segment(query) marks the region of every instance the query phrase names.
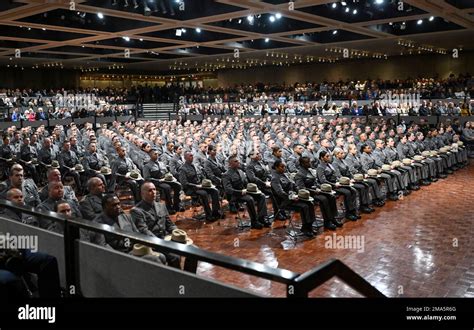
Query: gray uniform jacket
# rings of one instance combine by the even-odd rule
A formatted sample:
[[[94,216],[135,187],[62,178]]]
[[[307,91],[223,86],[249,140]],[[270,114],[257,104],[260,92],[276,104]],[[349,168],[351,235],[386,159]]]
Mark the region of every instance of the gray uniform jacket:
[[[223,174],[223,185],[226,193],[230,196],[234,196],[238,197],[242,196],[242,190],[247,188],[248,181],[243,171],[239,169],[234,169],[230,168],[228,171]]]
[[[246,168],[246,174],[249,182],[257,184],[258,187],[265,187],[265,182],[270,178],[270,174],[266,167],[263,163],[252,160]]]
[[[176,154],[175,154],[171,160],[169,165],[170,171],[174,177],[178,177],[179,171],[182,166],[183,166],[184,162],[184,161],[180,155]]]
[[[123,213],[119,215],[117,219],[113,219],[109,217],[103,212],[92,221],[102,224],[106,224],[115,228],[134,233],[139,233],[137,228],[130,215]],[[123,252],[129,252],[133,248],[133,244],[128,244],[125,240],[112,235],[104,234],[93,234],[90,238],[91,242],[97,244],[101,246],[109,246],[116,250]]]
[[[101,197],[96,195],[88,194],[81,200],[80,205],[80,210],[84,219],[91,220],[92,220],[97,216],[101,214],[103,210],[101,201]]]
[[[162,238],[172,233],[171,232],[178,227],[170,220],[168,212],[165,205],[161,203],[155,202],[152,204],[146,202],[142,200],[131,210],[131,216],[138,230],[143,234],[150,236],[154,236]]]
[[[204,167],[203,169],[206,177],[212,181],[215,185],[220,185],[222,181],[222,176],[225,171],[224,167],[219,164],[216,159],[213,159],[209,157],[204,163]]]

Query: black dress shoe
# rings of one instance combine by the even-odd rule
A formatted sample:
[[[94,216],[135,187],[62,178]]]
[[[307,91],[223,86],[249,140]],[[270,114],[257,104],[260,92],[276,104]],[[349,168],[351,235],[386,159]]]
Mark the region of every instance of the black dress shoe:
[[[357,221],[358,219],[358,217],[354,215],[350,214],[352,215],[346,215],[346,219],[353,221]]]
[[[447,169],[446,172],[449,174],[453,174],[453,171],[451,169]]]
[[[336,226],[333,222],[327,221],[326,223],[325,221],[324,227],[327,229],[332,230],[336,230],[337,227]]]
[[[436,182],[439,180],[437,178],[433,177],[431,179],[432,182]]]
[[[411,194],[411,191],[407,190],[403,190],[403,195],[406,196]]]
[[[389,196],[389,200],[396,201],[399,199],[397,194],[390,194]]]
[[[272,223],[268,220],[267,219],[263,219],[258,221],[263,224],[263,226],[268,228],[271,227]]]
[[[443,179],[447,178],[447,175],[444,173],[440,173],[439,176],[439,178]]]
[[[340,221],[336,219],[332,219],[331,222],[337,227],[342,227],[343,225],[341,221],[340,223]]]
[[[372,212],[373,210],[366,206],[363,207],[359,210],[363,213],[366,213],[367,214]]]
[[[251,225],[251,228],[254,229],[261,229],[263,228],[263,224],[258,221],[255,221],[257,222],[253,222]]]
[[[421,189],[420,188],[418,185],[413,184],[411,188],[411,189],[416,191]]]
[[[359,215],[354,215],[357,219],[361,219],[362,217]]]
[[[301,230],[302,234],[307,237],[310,238],[314,238],[315,235],[314,234],[312,228],[303,228],[302,226]]]

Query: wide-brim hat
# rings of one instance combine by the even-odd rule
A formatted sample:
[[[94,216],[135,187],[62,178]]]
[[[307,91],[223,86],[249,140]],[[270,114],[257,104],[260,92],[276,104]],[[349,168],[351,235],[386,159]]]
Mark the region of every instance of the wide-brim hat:
[[[309,191],[305,189],[300,189],[298,192],[298,199],[304,201],[313,202],[314,200],[311,196]]]
[[[161,256],[160,255],[160,253],[153,251],[151,247],[140,244],[134,244],[131,254],[135,256],[140,257],[147,255]]]
[[[416,161],[421,161],[425,158],[424,157],[420,155],[416,155],[412,158]]]
[[[346,177],[342,177],[339,179],[339,183],[340,185],[349,186],[353,186],[353,185],[350,180],[350,178]]]
[[[383,171],[390,171],[392,170],[391,166],[387,164],[383,164],[381,168]]]
[[[110,175],[112,172],[110,168],[106,166],[102,167],[101,166],[100,173],[100,174],[105,175]]]
[[[373,169],[369,169],[367,172],[367,175],[370,177],[380,177],[380,175],[379,175],[377,170]]]
[[[59,169],[60,167],[60,165],[58,161],[57,160],[53,160],[51,163],[51,168],[55,169]]]
[[[423,151],[422,154],[423,157],[429,157],[431,155],[430,151]]]
[[[167,182],[175,182],[177,181],[175,177],[170,173],[166,173],[164,176],[163,180]]]
[[[407,158],[406,158],[402,160],[402,163],[405,165],[410,165],[412,164],[412,160]]]
[[[354,174],[353,178],[354,178],[355,181],[359,182],[368,181],[364,179],[364,175],[362,174]]]
[[[246,188],[246,192],[250,194],[261,194],[261,192],[258,188],[256,184],[252,183],[248,183]]]
[[[437,156],[438,154],[438,152],[433,150],[434,151],[430,151],[430,155],[433,156]]]
[[[138,181],[143,179],[141,175],[138,171],[131,171],[126,174],[126,178],[129,179],[135,180]]]
[[[464,142],[462,141],[458,141],[456,142],[458,146],[463,146],[464,144]]]
[[[397,160],[394,161],[390,164],[395,167],[397,167],[401,166],[401,162]]]
[[[75,165],[74,169],[75,171],[80,173],[84,172],[84,168],[83,165],[79,164],[78,164],[76,165]]]
[[[201,184],[202,188],[215,188],[215,186],[213,185],[211,180],[207,179],[203,179]]]
[[[321,184],[320,188],[321,192],[334,194],[336,193],[333,189],[332,191],[332,186],[329,184]]]
[[[188,245],[194,244],[192,239],[188,237],[187,233],[183,230],[179,229],[174,229],[171,235],[167,235],[164,239],[167,241],[171,241]]]

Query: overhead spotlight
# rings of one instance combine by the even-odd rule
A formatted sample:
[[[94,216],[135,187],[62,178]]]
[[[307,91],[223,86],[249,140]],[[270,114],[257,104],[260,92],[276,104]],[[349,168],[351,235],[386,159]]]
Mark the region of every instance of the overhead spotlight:
[[[344,6],[348,5],[347,4],[346,1],[341,1],[341,5]]]
[[[201,33],[201,29],[200,28],[196,28],[195,30],[197,33]]]
[[[186,29],[183,28],[181,29],[182,33],[186,33]]]
[[[389,22],[389,25],[392,26],[393,24],[393,22]]]
[[[267,43],[271,40],[269,38],[265,38],[265,42]]]
[[[42,28],[43,31],[46,31],[46,28]]]
[[[421,25],[423,22],[422,18],[421,20],[420,18],[417,22],[417,25]]]
[[[375,4],[380,5],[384,3],[384,0],[375,0]]]
[[[356,10],[358,9],[354,9],[353,11],[353,15],[356,15],[358,11]]]
[[[254,19],[255,18],[251,15],[247,16],[247,19],[249,23],[253,23]]]
[[[332,6],[333,9],[336,9],[337,7],[337,3],[333,3]]]
[[[238,24],[241,24],[242,22],[242,20],[240,18],[238,21]]]
[[[181,36],[182,34],[182,30],[180,29],[176,29],[176,36]]]
[[[271,23],[275,22],[276,19],[275,16],[271,15],[269,18],[270,22],[273,22]]]
[[[126,36],[121,37],[126,41],[129,42],[130,41],[130,37]]]
[[[430,22],[434,20],[435,17],[434,16],[430,16],[429,20]]]
[[[104,17],[103,13],[99,12],[100,13],[97,13],[98,18],[100,19],[104,19]]]
[[[334,35],[336,35],[338,32],[339,31],[335,30],[331,33]]]
[[[346,7],[345,11],[347,14],[350,10],[350,8],[348,7]]]
[[[143,38],[138,39],[142,42],[143,42]]]
[[[281,19],[282,17],[281,13],[278,13],[275,15],[276,19]]]

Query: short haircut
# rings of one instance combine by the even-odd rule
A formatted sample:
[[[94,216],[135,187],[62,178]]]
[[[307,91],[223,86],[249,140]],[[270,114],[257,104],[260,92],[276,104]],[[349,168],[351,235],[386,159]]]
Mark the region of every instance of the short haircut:
[[[369,144],[364,144],[366,143],[362,144],[360,148],[360,149],[361,154],[364,150],[368,145]]]
[[[274,163],[272,167],[274,169],[275,169],[282,164],[283,164],[283,161],[281,159],[277,159]]]
[[[58,211],[58,206],[62,204],[68,204],[70,207],[71,205],[68,201],[64,199],[61,199],[59,200],[54,204],[54,208],[53,211],[56,212]]]
[[[301,157],[299,159],[299,164],[302,165],[303,165],[304,162],[310,160],[310,158],[305,156]]]
[[[10,169],[10,176],[12,176],[16,173],[14,172],[19,172],[24,170],[22,166],[20,164],[16,163],[12,165]]]
[[[101,203],[102,207],[105,207],[106,205],[109,201],[110,200],[114,198],[118,198],[116,194],[114,193],[105,193],[102,198]]]
[[[320,150],[319,159],[321,159],[327,155],[328,153],[327,151],[323,150],[321,152]]]

